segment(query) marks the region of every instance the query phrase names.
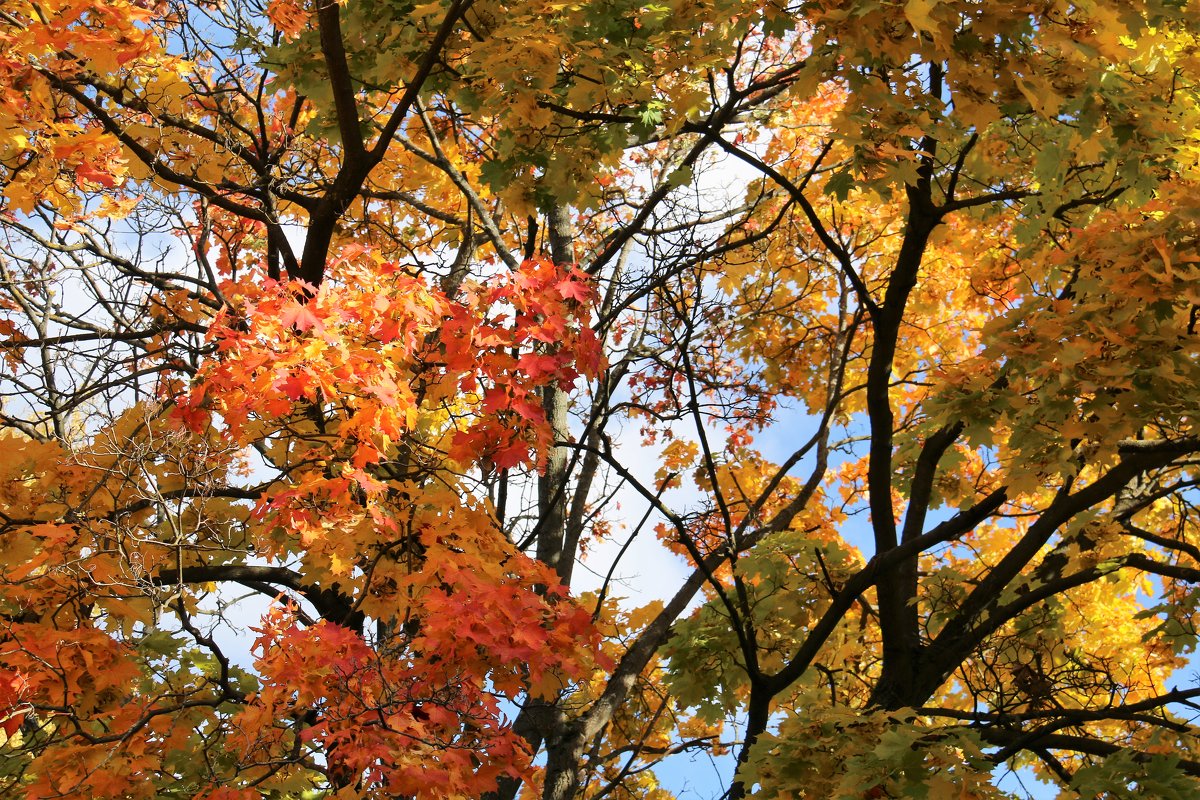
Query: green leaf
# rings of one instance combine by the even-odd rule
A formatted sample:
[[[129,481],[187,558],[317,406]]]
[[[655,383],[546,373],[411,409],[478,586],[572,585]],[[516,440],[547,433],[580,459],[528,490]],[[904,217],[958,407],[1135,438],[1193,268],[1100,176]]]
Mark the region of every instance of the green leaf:
[[[139,645],[140,649],[150,654],[162,657],[174,656],[183,644],[183,640],[178,638],[166,631],[152,631],[140,640]]]
[[[691,183],[693,179],[693,169],[689,166],[681,166],[670,173],[666,179],[666,185],[670,188],[674,189]]]
[[[824,193],[835,197],[840,201],[845,201],[851,191],[855,186],[855,181],[849,169],[843,169],[833,174],[826,182],[824,188]]]

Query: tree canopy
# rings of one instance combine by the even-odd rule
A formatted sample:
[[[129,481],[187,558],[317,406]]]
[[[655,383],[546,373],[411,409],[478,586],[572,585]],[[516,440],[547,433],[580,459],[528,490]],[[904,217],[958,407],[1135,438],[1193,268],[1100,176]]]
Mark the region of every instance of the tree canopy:
[[[692,788],[705,797],[811,798],[1194,797],[1200,792],[1199,686],[1188,666],[1200,619],[1200,7],[1187,0],[661,0],[268,0],[0,0],[0,795],[28,798],[670,800],[657,770],[672,759],[727,755],[722,786]],[[641,604],[623,596],[631,546],[653,538],[683,576],[642,575],[665,600]]]

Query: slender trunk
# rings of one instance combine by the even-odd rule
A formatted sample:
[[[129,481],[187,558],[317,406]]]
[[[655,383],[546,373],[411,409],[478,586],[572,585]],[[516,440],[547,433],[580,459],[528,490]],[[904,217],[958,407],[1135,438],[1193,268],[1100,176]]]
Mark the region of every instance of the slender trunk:
[[[551,446],[544,471],[538,478],[538,516],[536,532],[536,558],[553,569],[561,581],[569,581],[579,535],[567,536],[569,455],[567,447]],[[566,754],[555,744],[562,739],[566,716],[554,703],[529,697],[513,725],[513,731],[522,738],[534,753],[546,741],[548,759],[582,758],[582,749],[575,755]],[[568,210],[557,205],[548,215],[548,233],[552,260],[559,265],[574,264],[574,235]],[[544,410],[554,441],[565,441],[569,436],[568,409],[569,395],[555,384],[542,390],[541,396]],[[483,800],[513,800],[521,786],[520,780],[501,778],[496,791],[485,795]],[[570,548],[563,547],[566,541],[573,542]],[[531,224],[531,233],[536,231],[536,224]]]
[[[568,510],[567,474],[569,461],[567,447],[552,446],[548,455],[545,469],[538,482],[538,496],[539,512],[536,558],[554,569],[560,578],[571,573],[565,565],[574,560],[575,552],[564,552],[565,528]],[[548,233],[551,249],[551,256],[556,265],[574,264],[574,234],[568,209],[558,204],[548,213]],[[568,413],[569,397],[557,384],[545,388],[542,393],[543,406],[554,441],[565,441],[569,436]]]
[[[767,685],[761,682],[752,683],[748,707],[748,714],[746,731],[738,758],[734,780],[726,796],[727,800],[742,800],[747,795],[748,789],[741,776],[742,771],[751,754],[752,749],[758,738],[766,730],[770,717],[770,704],[773,695]]]

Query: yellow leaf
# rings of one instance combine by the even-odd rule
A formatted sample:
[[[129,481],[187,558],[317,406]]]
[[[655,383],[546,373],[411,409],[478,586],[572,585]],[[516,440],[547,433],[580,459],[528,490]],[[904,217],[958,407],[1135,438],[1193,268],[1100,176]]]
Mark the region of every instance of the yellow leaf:
[[[1017,78],[1016,83],[1018,88],[1029,102],[1034,111],[1044,118],[1051,119],[1057,116],[1061,103],[1061,97],[1054,91],[1047,80],[1035,78]]]
[[[940,0],[907,0],[904,10],[905,17],[917,32],[935,31],[937,27],[931,16],[933,9],[939,4]]]

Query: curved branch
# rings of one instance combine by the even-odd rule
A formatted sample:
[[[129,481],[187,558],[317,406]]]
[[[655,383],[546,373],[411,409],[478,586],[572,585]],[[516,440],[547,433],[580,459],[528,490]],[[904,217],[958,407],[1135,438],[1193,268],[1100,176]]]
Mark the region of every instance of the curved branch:
[[[336,585],[324,588],[305,582],[300,574],[285,567],[242,565],[197,565],[161,571],[151,579],[155,585],[162,586],[180,582],[190,584],[214,582],[235,582],[260,590],[255,584],[275,584],[293,590],[311,604],[323,619],[361,632],[365,616],[354,610],[352,599],[337,590]]]

